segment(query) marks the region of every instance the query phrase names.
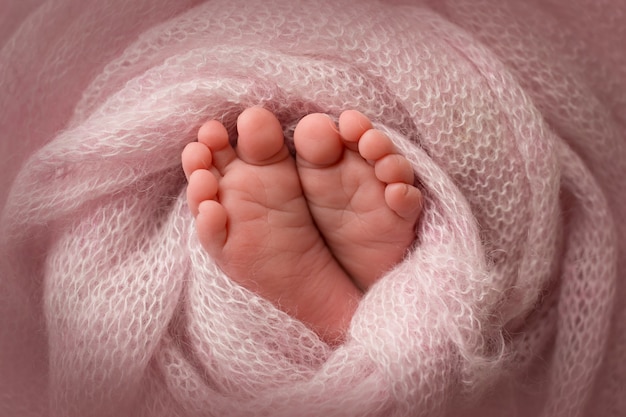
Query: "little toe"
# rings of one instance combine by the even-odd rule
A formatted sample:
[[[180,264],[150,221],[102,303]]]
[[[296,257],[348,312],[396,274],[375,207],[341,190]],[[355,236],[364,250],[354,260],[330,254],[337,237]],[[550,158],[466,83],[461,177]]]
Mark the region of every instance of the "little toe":
[[[347,148],[354,151],[358,150],[357,145],[359,140],[364,133],[372,128],[372,123],[367,117],[358,111],[354,110],[346,110],[339,116],[339,130]]]
[[[289,152],[284,142],[283,130],[281,124],[271,112],[261,107],[251,107],[242,112],[238,118],[237,123],[238,138],[237,147],[237,155],[248,164],[255,165],[267,165],[281,161],[290,156]]]
[[[386,186],[385,191],[385,200],[389,208],[402,218],[408,221],[416,221],[422,209],[422,195],[419,189],[411,185],[404,183],[393,183]]]
[[[211,155],[211,162],[217,169],[222,174],[226,166],[236,158],[236,153],[230,144],[227,130],[221,123],[215,120],[212,120],[202,125],[198,132],[198,142],[204,145],[208,148]]]
[[[196,226],[199,240],[206,251],[212,256],[218,256],[226,241],[227,237],[227,226],[228,216],[225,208],[218,202],[214,200],[205,200],[198,206],[198,213],[196,221]]]
[[[181,158],[183,170],[188,181],[193,172],[199,169],[210,169],[212,162],[212,157],[211,152],[204,144],[197,142],[193,142],[186,145],[181,155]]]
[[[188,205],[194,217],[198,215],[199,211],[199,206],[203,201],[212,200],[216,197],[218,189],[218,182],[214,175],[209,171],[205,169],[198,169],[191,173],[189,178],[189,182],[186,193],[187,197]]]
[[[298,123],[294,132],[294,143],[299,165],[310,167],[325,167],[330,166],[336,163],[341,159],[344,148],[341,137],[333,120],[327,115],[319,113],[314,113],[306,116]]]

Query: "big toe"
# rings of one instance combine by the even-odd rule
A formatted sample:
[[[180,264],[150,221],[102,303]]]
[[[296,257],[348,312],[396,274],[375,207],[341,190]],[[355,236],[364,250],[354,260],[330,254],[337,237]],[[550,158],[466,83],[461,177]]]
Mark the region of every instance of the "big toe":
[[[316,113],[305,116],[298,124],[294,132],[294,143],[300,164],[312,167],[326,167],[337,163],[341,158],[344,150],[344,146],[335,123],[329,116],[319,113]]]
[[[283,130],[280,123],[271,112],[261,107],[251,107],[242,112],[238,118],[237,123],[238,138],[237,145],[237,155],[248,164],[257,165],[268,165],[282,160],[289,156],[289,152],[284,142]]]

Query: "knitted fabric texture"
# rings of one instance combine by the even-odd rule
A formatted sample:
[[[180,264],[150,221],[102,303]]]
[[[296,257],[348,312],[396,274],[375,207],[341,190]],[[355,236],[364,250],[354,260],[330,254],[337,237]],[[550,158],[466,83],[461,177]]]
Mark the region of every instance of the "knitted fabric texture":
[[[0,416],[492,416],[626,416],[626,311],[624,302],[626,263],[626,3],[622,0],[479,0],[405,1],[109,0],[0,1],[0,155],[2,159],[0,277]],[[349,108],[361,110],[389,135],[414,168],[426,199],[415,246],[402,262],[368,290],[352,320],[345,343],[329,348],[309,328],[227,278],[200,247],[185,200],[185,181],[179,155],[203,122],[216,117],[233,131],[237,114],[251,105],[263,105],[278,116],[291,143],[295,124],[305,114],[318,111],[334,116]]]

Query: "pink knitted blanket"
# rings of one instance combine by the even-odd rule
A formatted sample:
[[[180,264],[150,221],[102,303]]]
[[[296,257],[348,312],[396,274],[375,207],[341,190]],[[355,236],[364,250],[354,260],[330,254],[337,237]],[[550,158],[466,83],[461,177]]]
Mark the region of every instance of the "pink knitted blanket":
[[[626,2],[622,0],[527,0],[303,1],[285,0],[0,0],[0,208],[0,417],[11,416],[220,416],[626,416],[626,109]],[[180,153],[202,122],[215,117],[231,127],[240,110],[259,103],[276,112],[290,141],[296,120],[314,110],[336,115],[349,107],[362,111],[390,136],[414,166],[426,199],[415,249],[367,293],[354,316],[345,343],[331,349],[304,325],[225,277],[199,246],[185,202]]]

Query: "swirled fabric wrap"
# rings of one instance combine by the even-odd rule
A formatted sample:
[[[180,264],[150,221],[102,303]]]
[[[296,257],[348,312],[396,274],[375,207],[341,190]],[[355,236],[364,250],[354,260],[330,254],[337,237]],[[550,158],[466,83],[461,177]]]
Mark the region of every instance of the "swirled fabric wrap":
[[[0,283],[0,416],[280,416],[626,416],[626,221],[626,3],[622,0],[424,0],[420,1],[164,0],[1,0],[0,24],[0,157],[2,161]],[[387,273],[367,292],[352,320],[345,342],[333,348],[325,344],[309,328],[228,279],[199,246],[185,201],[180,152],[204,121],[215,117],[232,130],[238,112],[251,105],[262,105],[276,113],[290,142],[294,126],[303,115],[317,111],[336,116],[344,109],[359,109],[384,130],[413,165],[426,199],[415,246],[401,263]]]

